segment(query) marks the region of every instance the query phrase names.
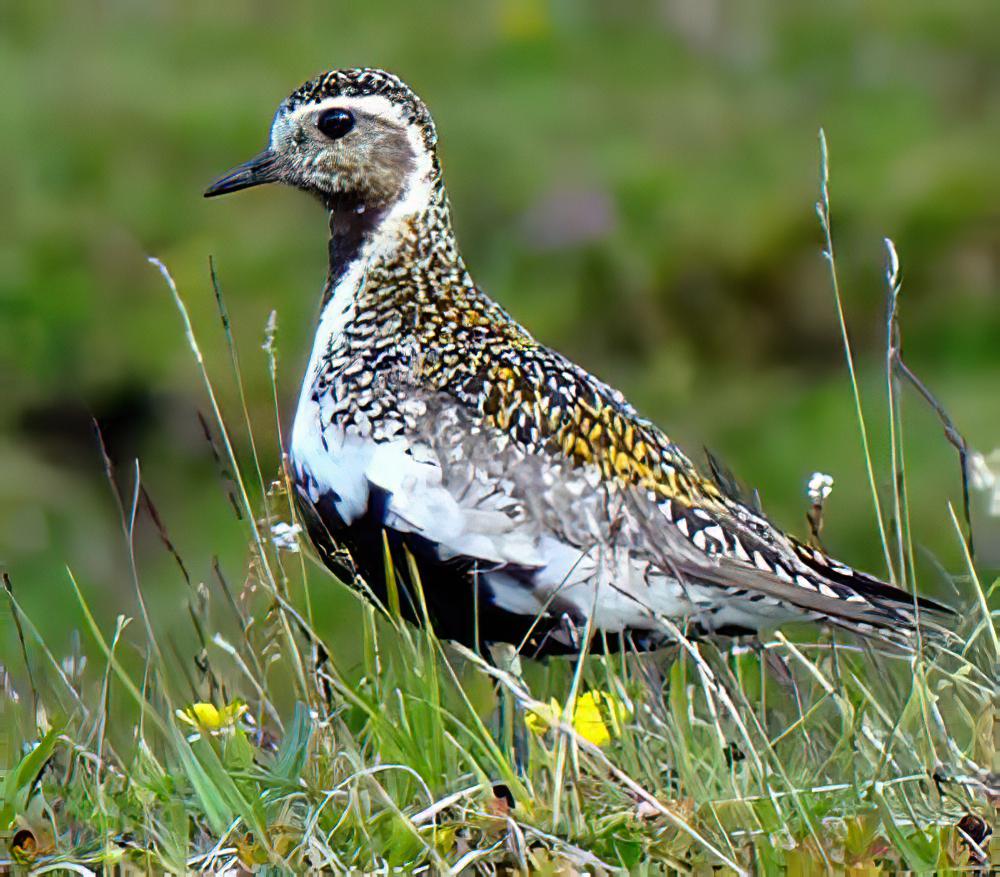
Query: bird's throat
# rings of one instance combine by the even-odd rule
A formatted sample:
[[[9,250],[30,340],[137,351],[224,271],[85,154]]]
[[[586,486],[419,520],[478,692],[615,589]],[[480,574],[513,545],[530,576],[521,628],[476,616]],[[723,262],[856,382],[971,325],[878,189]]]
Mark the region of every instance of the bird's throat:
[[[329,267],[326,289],[328,295],[357,262],[363,261],[366,273],[375,276],[384,274],[409,275],[425,271],[430,261],[442,269],[447,264],[453,265],[461,275],[465,273],[451,230],[450,217],[446,201],[442,196],[439,201],[404,197],[393,203],[373,205],[357,197],[344,195],[335,202],[328,202],[330,236],[328,246]]]
[[[356,195],[342,195],[328,203],[330,236],[328,246],[329,268],[327,290],[333,289],[350,267],[361,255],[365,246],[377,232],[390,209],[385,206],[372,206]]]

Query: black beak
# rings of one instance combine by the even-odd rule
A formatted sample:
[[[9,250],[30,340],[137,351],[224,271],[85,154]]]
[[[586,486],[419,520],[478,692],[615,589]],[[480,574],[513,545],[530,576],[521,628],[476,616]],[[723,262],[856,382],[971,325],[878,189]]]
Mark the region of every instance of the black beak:
[[[234,168],[213,182],[204,192],[204,197],[212,197],[233,192],[267,183],[275,182],[279,180],[278,158],[271,150],[265,150],[250,160]]]

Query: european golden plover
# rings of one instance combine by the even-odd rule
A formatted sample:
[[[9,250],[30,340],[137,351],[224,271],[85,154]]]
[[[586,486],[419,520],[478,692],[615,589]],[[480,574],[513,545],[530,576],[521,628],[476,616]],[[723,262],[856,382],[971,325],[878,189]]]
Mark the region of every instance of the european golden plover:
[[[435,127],[425,104],[396,76],[374,68],[330,71],[302,85],[278,106],[266,150],[216,181],[204,194],[214,196],[269,182],[283,182],[317,196],[329,214],[329,266],[319,322],[293,425],[288,458],[299,505],[312,540],[330,567],[340,570],[338,547],[346,548],[371,594],[386,601],[386,550],[392,557],[403,615],[420,624],[426,616],[410,570],[417,569],[427,616],[440,637],[474,645],[511,642],[529,655],[576,652],[588,631],[597,650],[606,643],[653,649],[679,629],[692,633],[748,632],[794,619],[817,619],[873,636],[904,637],[924,618],[946,610],[837,561],[783,532],[716,478],[706,477],[657,426],[640,416],[621,393],[534,338],[476,285],[459,252],[437,152]]]

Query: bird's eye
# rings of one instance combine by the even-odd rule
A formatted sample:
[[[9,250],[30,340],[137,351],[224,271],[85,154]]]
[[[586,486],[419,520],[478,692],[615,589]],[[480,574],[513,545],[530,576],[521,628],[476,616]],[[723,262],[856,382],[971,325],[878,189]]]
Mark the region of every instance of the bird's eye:
[[[341,138],[351,131],[355,124],[355,119],[352,113],[345,109],[339,108],[334,108],[325,111],[318,117],[316,124],[319,130],[327,137],[332,140]]]

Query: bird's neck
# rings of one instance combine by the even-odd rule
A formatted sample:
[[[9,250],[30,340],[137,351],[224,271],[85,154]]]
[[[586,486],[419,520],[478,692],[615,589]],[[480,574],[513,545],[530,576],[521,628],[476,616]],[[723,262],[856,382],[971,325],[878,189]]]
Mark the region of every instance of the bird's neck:
[[[343,280],[359,271],[368,279],[363,286],[369,294],[377,293],[382,279],[410,277],[421,288],[432,290],[438,287],[433,279],[447,276],[452,281],[467,282],[468,275],[457,246],[452,227],[450,208],[436,159],[426,172],[413,177],[397,199],[390,203],[373,203],[356,194],[346,194],[328,202],[330,235],[328,248],[329,266],[325,300],[329,299]]]

